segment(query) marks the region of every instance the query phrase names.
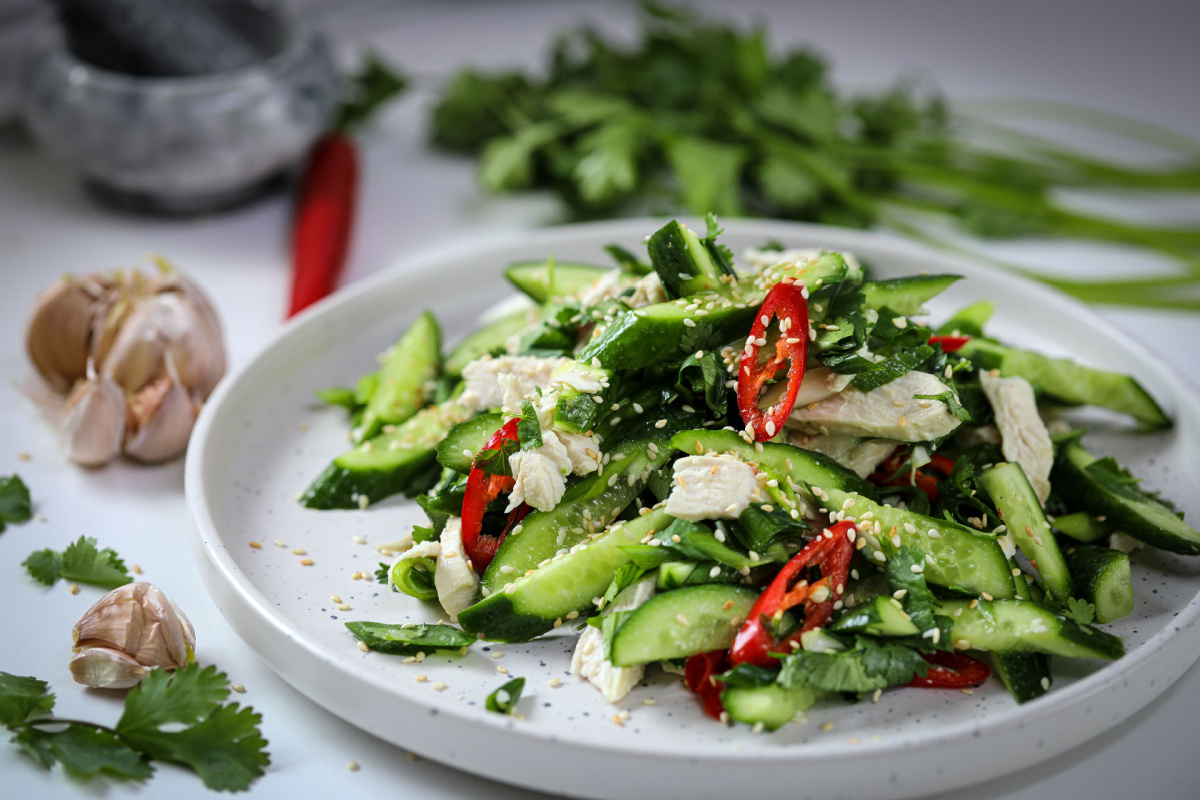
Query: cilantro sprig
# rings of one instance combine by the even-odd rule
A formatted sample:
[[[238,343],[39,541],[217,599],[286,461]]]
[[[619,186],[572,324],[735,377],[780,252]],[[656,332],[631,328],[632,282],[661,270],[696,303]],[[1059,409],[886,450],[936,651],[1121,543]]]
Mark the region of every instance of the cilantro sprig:
[[[126,695],[124,713],[114,726],[54,717],[55,698],[45,681],[0,672],[0,721],[13,735],[11,741],[47,770],[57,763],[74,776],[85,779],[103,775],[115,778],[144,781],[154,773],[153,761],[178,764],[196,772],[210,790],[245,791],[270,762],[259,728],[261,716],[248,707],[225,703],[229,692],[227,677],[213,668],[191,664],[172,673],[156,669]]]
[[[22,564],[33,578],[46,585],[52,585],[60,578],[78,583],[85,583],[108,589],[113,589],[131,582],[132,578],[127,573],[127,568],[121,557],[111,548],[99,549],[95,538],[82,536],[61,552],[49,549],[32,552]]]
[[[1090,302],[1200,309],[1200,299],[1180,288],[1197,287],[1200,239],[1195,223],[1160,227],[1088,213],[1066,201],[1063,190],[1171,192],[1200,189],[1195,144],[1148,125],[1062,105],[1018,108],[995,105],[992,118],[956,114],[941,95],[907,81],[869,94],[843,95],[831,83],[827,60],[809,49],[772,49],[762,28],[747,30],[697,14],[694,9],[645,1],[640,4],[641,36],[632,46],[606,37],[589,25],[565,32],[555,43],[547,65],[535,73],[462,71],[447,83],[432,111],[431,130],[434,144],[479,158],[479,180],[487,191],[553,190],[578,218],[621,215],[644,208],[805,220],[866,228],[880,224],[911,238],[985,258],[956,244],[942,231],[947,226],[980,238],[1059,237],[1140,247],[1180,263],[1178,273],[1159,278],[1075,281],[1032,275]],[[1043,117],[1161,147],[1175,157],[1171,164],[1149,168],[1091,157],[1063,143],[1012,129],[1016,110],[1035,121]],[[693,352],[709,345],[688,343]]]

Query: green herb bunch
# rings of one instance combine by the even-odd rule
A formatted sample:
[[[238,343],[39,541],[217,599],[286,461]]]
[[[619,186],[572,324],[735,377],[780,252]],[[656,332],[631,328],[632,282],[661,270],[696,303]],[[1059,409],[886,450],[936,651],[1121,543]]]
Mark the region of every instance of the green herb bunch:
[[[873,95],[841,96],[829,83],[825,59],[804,48],[773,56],[762,28],[747,31],[701,18],[694,10],[641,3],[642,36],[634,46],[619,46],[587,26],[557,39],[544,78],[513,72],[462,71],[447,84],[432,114],[432,141],[440,147],[480,157],[480,181],[489,192],[552,189],[579,219],[648,212],[763,216],[859,227],[882,225],[934,244],[952,247],[944,227],[984,238],[1065,237],[1142,247],[1182,262],[1186,272],[1154,279],[1076,282],[1046,279],[1085,300],[1165,307],[1200,308],[1200,296],[1180,295],[1179,286],[1200,287],[1200,226],[1162,229],[1077,212],[1060,200],[1059,189],[1200,191],[1200,145],[1145,124],[1063,106],[1024,108],[1165,147],[1186,156],[1186,162],[1166,169],[1140,169],[1091,158],[1041,138],[954,114],[940,95],[905,82]]]

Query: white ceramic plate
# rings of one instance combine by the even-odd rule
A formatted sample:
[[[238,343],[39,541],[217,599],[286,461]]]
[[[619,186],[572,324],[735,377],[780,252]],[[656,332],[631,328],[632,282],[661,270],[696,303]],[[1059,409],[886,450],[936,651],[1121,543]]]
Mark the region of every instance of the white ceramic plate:
[[[1127,656],[1112,664],[1056,660],[1056,685],[1048,695],[1019,708],[995,679],[969,697],[958,692],[899,689],[858,705],[831,702],[813,709],[807,721],[766,736],[709,721],[676,678],[654,672],[616,708],[567,672],[574,636],[569,630],[523,645],[476,645],[462,658],[434,657],[417,664],[358,650],[344,621],[437,621],[441,610],[387,590],[372,579],[381,558],[372,546],[391,541],[423,516],[413,503],[395,499],[363,511],[318,512],[301,508],[294,498],[346,444],[344,415],[313,403],[316,388],[353,382],[424,307],[435,310],[451,342],[475,327],[478,312],[509,293],[500,271],[513,260],[550,257],[607,263],[601,246],[614,241],[632,249],[659,224],[649,219],[551,229],[424,257],[339,294],[289,324],[257,358],[223,382],[201,416],[188,453],[186,491],[198,532],[197,557],[209,590],[231,625],[281,676],[314,701],[356,725],[415,753],[486,777],[538,789],[597,798],[735,797],[749,787],[762,796],[865,798],[915,796],[983,781],[1052,757],[1118,724],[1163,691],[1200,655],[1198,562],[1147,550],[1134,555],[1135,613],[1109,628],[1127,641]],[[1093,415],[1092,449],[1118,458],[1197,519],[1200,505],[1191,488],[1200,485],[1200,404],[1161,363],[1074,302],[1039,286],[871,234],[795,224],[731,222],[723,239],[736,253],[769,240],[853,251],[885,278],[925,271],[968,275],[931,306],[934,320],[971,300],[992,299],[999,309],[990,329],[997,337],[1090,364],[1134,373],[1178,421],[1172,432],[1133,436],[1105,415]],[[483,699],[512,675],[527,680],[518,720],[484,711]],[[620,726],[613,714],[630,711]],[[351,606],[343,612],[331,596]]]

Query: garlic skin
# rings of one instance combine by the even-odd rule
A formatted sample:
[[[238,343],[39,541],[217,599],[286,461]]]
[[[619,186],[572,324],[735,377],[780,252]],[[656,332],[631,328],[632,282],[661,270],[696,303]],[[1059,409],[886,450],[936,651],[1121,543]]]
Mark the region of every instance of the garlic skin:
[[[77,682],[98,688],[122,688],[133,684],[126,683],[138,672],[125,658],[144,668],[162,667],[171,671],[194,660],[195,632],[186,615],[155,586],[146,582],[136,582],[114,589],[90,608],[72,630],[76,655],[72,660],[72,672]]]
[[[124,392],[111,378],[97,374],[89,360],[85,380],[79,383],[67,400],[64,408],[65,414],[60,426],[64,450],[69,460],[82,466],[97,467],[106,464],[121,452],[125,432],[126,404]]]
[[[101,466],[121,452],[147,464],[166,461],[183,453],[200,408],[225,372],[226,360],[220,323],[210,302],[197,285],[173,270],[165,261],[156,258],[160,273],[147,276],[136,270],[64,278],[39,294],[26,325],[26,347],[31,363],[48,386],[63,398],[62,430],[68,459],[87,466]],[[112,407],[119,394],[122,408],[119,414]]]

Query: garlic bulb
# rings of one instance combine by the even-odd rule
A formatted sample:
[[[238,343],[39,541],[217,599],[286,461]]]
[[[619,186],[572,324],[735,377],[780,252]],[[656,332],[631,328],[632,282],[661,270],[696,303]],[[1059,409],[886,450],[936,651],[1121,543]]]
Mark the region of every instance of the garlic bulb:
[[[121,586],[108,593],[87,611],[72,631],[76,654],[69,666],[76,681],[97,688],[127,688],[137,683],[150,668],[158,667],[173,670],[194,660],[195,632],[186,615],[155,586],[144,581]]]
[[[143,462],[162,462],[183,453],[200,407],[226,371],[220,323],[209,301],[196,284],[180,275],[160,260],[160,274],[146,276],[136,270],[63,279],[39,294],[26,327],[26,346],[31,362],[48,385],[65,397],[62,425],[68,457],[80,464],[101,465],[122,451]]]

